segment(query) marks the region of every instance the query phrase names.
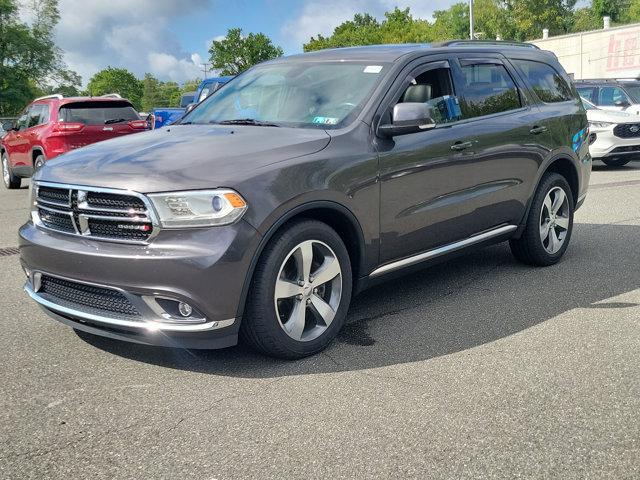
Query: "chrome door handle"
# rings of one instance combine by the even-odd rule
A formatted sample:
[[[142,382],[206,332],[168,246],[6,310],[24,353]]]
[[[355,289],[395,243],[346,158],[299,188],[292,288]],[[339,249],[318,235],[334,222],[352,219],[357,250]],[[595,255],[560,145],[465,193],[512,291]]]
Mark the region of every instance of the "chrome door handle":
[[[466,141],[468,142],[457,142],[450,146],[451,150],[456,151],[461,151],[472,147],[473,145],[474,144],[470,141]]]
[[[536,135],[547,132],[548,131],[547,127],[543,126],[534,126],[530,131],[531,134]]]

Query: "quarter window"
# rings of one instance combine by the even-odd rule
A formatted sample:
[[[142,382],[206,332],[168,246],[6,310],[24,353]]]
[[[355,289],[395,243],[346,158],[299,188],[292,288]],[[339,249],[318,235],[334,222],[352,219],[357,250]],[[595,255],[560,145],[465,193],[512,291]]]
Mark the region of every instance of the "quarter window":
[[[503,65],[497,64],[471,64],[473,65],[462,65],[463,81],[460,103],[463,118],[471,118],[499,113],[520,108],[522,106],[518,90],[513,80]]]
[[[573,95],[570,86],[560,74],[551,66],[540,62],[525,60],[513,60],[513,62],[520,70],[524,75],[540,100],[546,103],[555,103],[573,100]]]

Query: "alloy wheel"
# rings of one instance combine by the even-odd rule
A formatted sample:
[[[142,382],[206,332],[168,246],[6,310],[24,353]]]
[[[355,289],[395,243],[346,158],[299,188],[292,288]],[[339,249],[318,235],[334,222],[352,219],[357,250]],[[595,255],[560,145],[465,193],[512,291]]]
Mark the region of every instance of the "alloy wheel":
[[[547,194],[543,203],[540,219],[540,237],[545,250],[550,254],[555,254],[561,249],[566,239],[570,222],[570,207],[566,192],[560,187],[553,187]]]
[[[339,261],[334,251],[325,243],[315,240],[307,240],[294,247],[283,261],[276,280],[274,299],[276,314],[281,326],[288,336],[297,341],[311,341],[322,335],[330,326],[337,312],[342,296],[342,273]]]

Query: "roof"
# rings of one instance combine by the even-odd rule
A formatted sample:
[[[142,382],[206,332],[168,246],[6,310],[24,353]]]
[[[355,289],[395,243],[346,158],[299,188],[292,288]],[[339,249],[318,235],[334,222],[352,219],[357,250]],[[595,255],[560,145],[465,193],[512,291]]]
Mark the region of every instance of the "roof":
[[[406,55],[423,51],[428,51],[434,53],[442,53],[449,52],[453,49],[472,51],[480,50],[485,51],[502,51],[506,49],[527,49],[539,51],[537,47],[531,44],[510,42],[492,41],[484,41],[456,40],[447,42],[430,44],[429,43],[417,44],[413,43],[401,44],[374,45],[328,49],[293,55],[274,61],[281,61],[300,60],[311,61],[315,60],[320,61],[340,60],[355,61],[364,60],[368,61],[393,62]]]

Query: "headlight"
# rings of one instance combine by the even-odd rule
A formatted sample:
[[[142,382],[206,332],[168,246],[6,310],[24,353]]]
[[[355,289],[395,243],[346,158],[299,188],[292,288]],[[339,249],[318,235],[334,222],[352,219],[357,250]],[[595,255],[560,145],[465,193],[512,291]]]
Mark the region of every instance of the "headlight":
[[[589,122],[589,126],[592,128],[607,128],[615,124],[611,122],[600,122],[594,121],[596,122]]]
[[[216,190],[173,192],[148,195],[158,213],[161,226],[167,228],[179,228],[194,227],[217,226],[231,224],[240,218],[247,209],[247,205],[243,198],[233,190],[225,189]]]

